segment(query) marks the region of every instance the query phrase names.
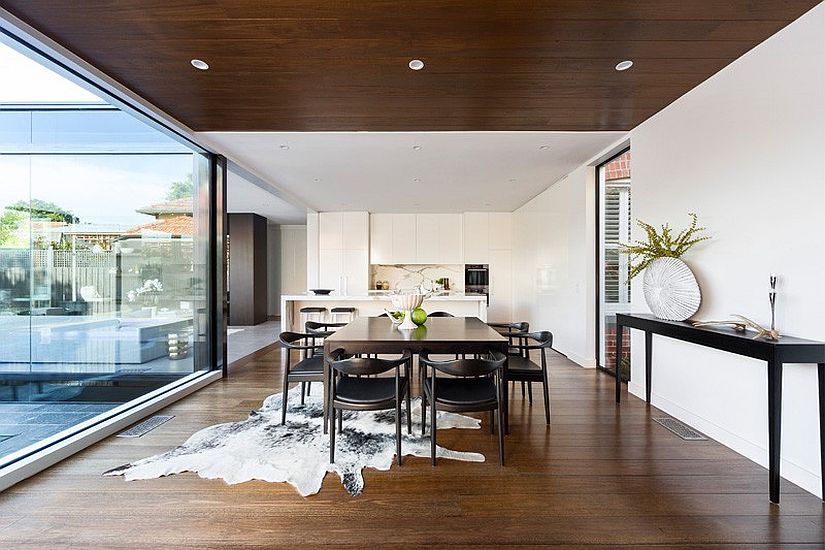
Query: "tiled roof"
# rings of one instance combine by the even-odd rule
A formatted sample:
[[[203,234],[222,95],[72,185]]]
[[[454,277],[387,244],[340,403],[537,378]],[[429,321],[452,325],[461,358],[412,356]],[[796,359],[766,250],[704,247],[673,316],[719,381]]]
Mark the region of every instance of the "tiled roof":
[[[153,222],[133,227],[129,229],[124,233],[127,235],[136,235],[159,234],[191,237],[194,233],[194,221],[192,217],[183,215],[159,220]]]
[[[174,200],[157,203],[139,208],[136,211],[140,213],[156,216],[162,214],[173,214],[177,213],[186,214],[192,214],[193,210],[193,197],[184,197]]]

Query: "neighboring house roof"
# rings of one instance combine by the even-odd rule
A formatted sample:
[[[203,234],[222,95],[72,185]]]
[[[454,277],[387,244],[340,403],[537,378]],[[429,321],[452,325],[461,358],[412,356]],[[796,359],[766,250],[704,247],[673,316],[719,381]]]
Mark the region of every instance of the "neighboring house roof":
[[[187,214],[191,215],[193,211],[193,197],[183,197],[183,198],[157,203],[139,208],[135,211],[145,214],[155,216],[166,214]]]
[[[194,219],[190,216],[183,215],[173,217],[165,218],[149,223],[133,227],[125,231],[124,235],[149,235],[153,234],[162,235],[183,236],[192,237],[194,233]]]

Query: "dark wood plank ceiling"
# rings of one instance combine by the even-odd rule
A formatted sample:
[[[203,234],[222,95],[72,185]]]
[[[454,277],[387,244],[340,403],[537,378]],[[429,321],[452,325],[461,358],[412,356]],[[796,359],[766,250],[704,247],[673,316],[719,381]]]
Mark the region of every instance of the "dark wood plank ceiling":
[[[818,0],[763,1],[759,0],[554,0],[550,1],[464,0],[277,0],[86,0],[77,3],[60,0],[0,0],[0,5],[196,131],[413,131],[532,130],[579,131],[629,130],[816,5]],[[198,72],[188,64],[193,57],[208,61],[212,69]],[[427,68],[416,73],[406,67],[410,58],[424,59]],[[635,67],[622,73],[613,70],[617,61],[632,59]]]

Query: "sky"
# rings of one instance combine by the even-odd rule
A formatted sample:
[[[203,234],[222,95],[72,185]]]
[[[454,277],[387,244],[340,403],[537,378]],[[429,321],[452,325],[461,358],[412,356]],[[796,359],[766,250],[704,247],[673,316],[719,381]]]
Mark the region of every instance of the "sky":
[[[134,212],[136,208],[164,200],[171,182],[183,179],[194,170],[192,155],[6,155],[0,149],[0,209],[21,200],[36,198],[54,203],[78,216],[82,223],[121,224],[129,226],[150,222],[154,218]],[[3,37],[0,47],[0,109],[6,103],[90,102],[105,103],[99,97],[23,55],[7,45],[9,39]]]

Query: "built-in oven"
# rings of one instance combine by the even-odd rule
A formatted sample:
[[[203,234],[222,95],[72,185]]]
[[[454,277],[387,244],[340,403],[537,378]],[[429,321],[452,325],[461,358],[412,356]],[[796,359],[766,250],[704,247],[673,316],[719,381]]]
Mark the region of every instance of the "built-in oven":
[[[484,295],[487,299],[487,303],[489,306],[489,268],[488,264],[465,264],[465,293],[470,294],[479,294]]]

